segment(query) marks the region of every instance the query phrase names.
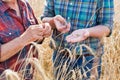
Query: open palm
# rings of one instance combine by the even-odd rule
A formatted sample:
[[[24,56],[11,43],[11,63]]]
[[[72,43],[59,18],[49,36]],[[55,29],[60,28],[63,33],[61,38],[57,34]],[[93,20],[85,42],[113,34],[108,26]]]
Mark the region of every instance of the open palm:
[[[78,42],[80,42],[88,38],[89,36],[89,32],[85,29],[78,29],[80,30],[76,30],[71,33],[71,34],[66,37],[67,42],[73,43]]]

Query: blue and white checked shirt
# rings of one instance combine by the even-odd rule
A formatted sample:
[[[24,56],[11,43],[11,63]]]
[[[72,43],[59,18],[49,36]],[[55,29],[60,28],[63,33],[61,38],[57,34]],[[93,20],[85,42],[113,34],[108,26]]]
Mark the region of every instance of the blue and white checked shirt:
[[[62,42],[62,46],[65,47],[69,45],[65,40],[65,37],[69,34],[75,30],[80,29],[93,27],[97,25],[103,25],[107,26],[112,32],[113,24],[113,20],[114,8],[114,4],[113,0],[46,0],[46,3],[43,15],[42,14],[41,18],[48,17],[54,17],[56,15],[60,15],[64,17],[67,21],[70,21],[71,25],[71,31],[70,29],[69,33],[64,34],[63,40]],[[96,38],[91,37],[89,38],[88,39],[84,41],[79,43],[80,44],[85,44],[92,48],[92,50],[96,51],[98,50],[102,50],[103,48],[103,44],[102,46],[101,40]],[[62,36],[56,36],[61,33],[57,32],[59,31],[54,30],[53,37],[57,43],[58,45],[61,42],[62,38]],[[88,50],[85,48],[83,48],[83,52],[87,52]]]

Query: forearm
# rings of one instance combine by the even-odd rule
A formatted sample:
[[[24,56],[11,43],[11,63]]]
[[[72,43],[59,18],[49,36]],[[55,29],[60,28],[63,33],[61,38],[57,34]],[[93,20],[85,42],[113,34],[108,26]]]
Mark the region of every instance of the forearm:
[[[0,52],[1,55],[0,62],[2,62],[8,59],[14,55],[18,53],[16,52],[19,52],[26,44],[24,40],[20,37],[16,38],[9,42],[5,44],[1,45],[1,54]]]
[[[111,30],[107,27],[102,25],[100,25],[90,28],[87,29],[89,33],[89,36],[92,37],[101,38],[109,35],[110,31]]]
[[[1,58],[0,57],[0,62],[2,62],[8,59],[19,52],[19,51],[27,45],[31,43],[32,42],[37,41],[35,40],[40,40],[40,42],[43,38],[44,32],[42,31],[44,31],[43,27],[39,27],[43,25],[32,25],[28,27],[25,32],[18,37],[13,39],[13,40],[10,41],[2,45],[1,46],[1,50],[0,54]],[[46,36],[48,34],[47,32]],[[45,31],[46,33],[46,30]]]

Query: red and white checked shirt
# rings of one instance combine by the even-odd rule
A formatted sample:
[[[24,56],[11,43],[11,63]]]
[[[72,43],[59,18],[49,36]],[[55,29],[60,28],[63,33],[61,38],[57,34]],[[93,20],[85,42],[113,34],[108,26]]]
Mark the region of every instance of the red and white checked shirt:
[[[38,23],[33,13],[33,11],[28,3],[23,0],[18,0],[18,4],[19,6],[21,17],[19,17],[16,15],[16,11],[7,6],[2,0],[0,0],[0,45],[4,44],[8,42],[21,35],[30,25],[34,24],[38,24]],[[11,68],[16,62],[18,58],[18,62],[19,61],[24,58],[26,57],[27,53],[27,52],[29,49],[29,47],[24,47],[22,50],[12,57],[7,60],[3,62],[0,62],[0,74],[6,69]],[[20,67],[18,65],[16,70]],[[19,42],[18,44],[20,44]],[[18,57],[19,55],[19,59]]]

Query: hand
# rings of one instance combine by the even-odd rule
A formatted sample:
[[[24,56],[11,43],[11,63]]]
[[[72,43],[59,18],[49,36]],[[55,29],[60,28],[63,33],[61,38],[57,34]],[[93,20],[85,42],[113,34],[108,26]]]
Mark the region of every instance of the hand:
[[[69,31],[70,29],[70,23],[67,23],[66,21],[62,16],[58,15],[53,18],[54,19],[54,23],[56,27],[57,30],[63,33],[65,33]]]
[[[87,29],[80,29],[79,30],[75,30],[75,31],[71,33],[73,34],[68,35],[66,38],[67,42],[73,43],[78,42],[80,42],[88,38],[89,37],[89,33]]]
[[[43,33],[44,38],[45,37],[49,37],[50,36],[52,32],[51,27],[49,24],[50,23],[43,23],[42,25],[44,30]]]
[[[43,39],[43,32],[44,30],[42,25],[41,24],[39,25],[32,25],[28,28],[27,29],[20,37],[23,39],[23,43],[24,41],[26,45],[34,41],[39,40],[39,41]]]

